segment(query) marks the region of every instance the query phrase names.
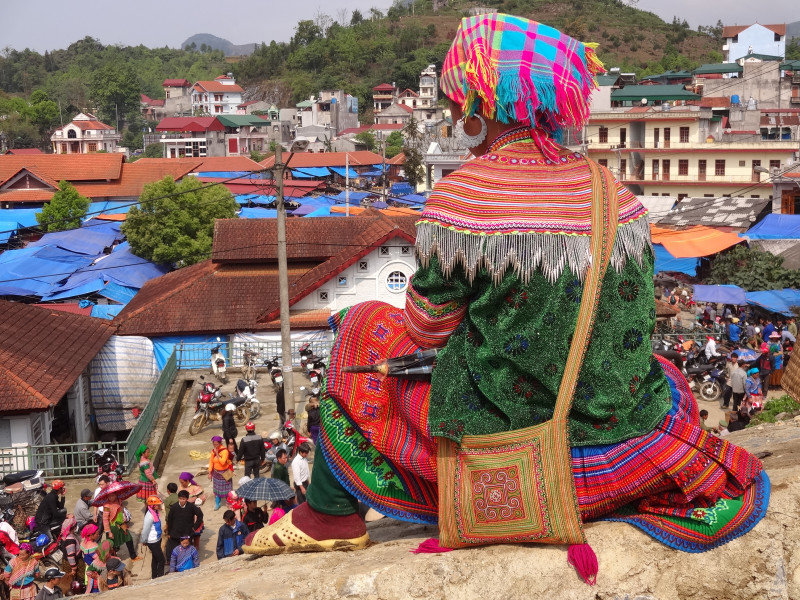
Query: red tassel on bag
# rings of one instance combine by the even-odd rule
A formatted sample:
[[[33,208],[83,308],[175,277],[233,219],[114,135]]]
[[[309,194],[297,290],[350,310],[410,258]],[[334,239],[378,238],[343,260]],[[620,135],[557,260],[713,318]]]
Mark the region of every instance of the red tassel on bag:
[[[439,546],[438,539],[434,538],[429,539],[424,541],[415,549],[409,551],[416,554],[425,553],[437,553],[448,552],[454,550],[450,548]]]
[[[573,566],[586,583],[590,585],[595,585],[598,571],[598,565],[597,558],[593,550],[587,542],[583,544],[574,544],[569,546],[568,551],[568,563]]]

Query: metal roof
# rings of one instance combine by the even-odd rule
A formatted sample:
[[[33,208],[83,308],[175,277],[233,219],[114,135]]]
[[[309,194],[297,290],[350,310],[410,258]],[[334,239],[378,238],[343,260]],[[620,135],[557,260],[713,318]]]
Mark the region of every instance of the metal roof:
[[[659,226],[687,227],[694,225],[703,225],[713,227],[726,227],[747,230],[771,211],[772,200],[765,198],[753,198],[735,197],[713,198],[700,197],[698,198],[685,198],[671,211],[659,220]]]
[[[739,73],[743,73],[743,67],[736,63],[712,63],[708,64],[703,64],[692,72],[696,75],[701,74],[718,74]]]
[[[649,101],[660,100],[682,100],[699,99],[701,96],[688,91],[681,85],[658,84],[654,85],[631,85],[611,91],[611,101],[638,101],[645,98]]]

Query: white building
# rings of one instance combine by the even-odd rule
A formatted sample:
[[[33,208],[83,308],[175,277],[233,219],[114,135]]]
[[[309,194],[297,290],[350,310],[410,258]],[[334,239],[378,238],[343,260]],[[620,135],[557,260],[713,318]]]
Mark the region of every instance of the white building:
[[[191,107],[194,114],[216,115],[221,114],[237,114],[240,106],[243,102],[243,89],[236,83],[231,73],[217,77],[212,81],[199,81],[194,84],[191,95]]]
[[[62,127],[57,128],[51,136],[53,152],[57,154],[83,154],[101,151],[110,152],[117,152],[117,146],[121,139],[121,135],[117,132],[115,128],[99,121],[94,115],[86,113],[78,113],[70,123]]]

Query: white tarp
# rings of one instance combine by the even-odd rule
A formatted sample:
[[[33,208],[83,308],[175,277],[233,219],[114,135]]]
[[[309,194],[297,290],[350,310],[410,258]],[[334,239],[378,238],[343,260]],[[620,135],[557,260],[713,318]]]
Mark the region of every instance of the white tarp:
[[[158,371],[152,343],[148,338],[136,336],[112,336],[91,362],[91,395],[93,410],[98,427],[104,431],[123,431],[134,427],[141,412],[146,406],[158,378]]]
[[[281,355],[281,337],[280,332],[262,332],[260,333],[238,333],[233,336],[232,355],[232,367],[239,367],[243,365],[243,352],[245,348],[260,351],[258,365],[262,364],[264,360]],[[334,338],[333,332],[327,328],[322,330],[292,331],[291,337],[293,350],[292,362],[294,366],[300,366],[300,357],[297,351],[297,347],[302,344],[308,342],[316,353],[328,354],[330,346]],[[286,361],[281,360],[281,365]]]

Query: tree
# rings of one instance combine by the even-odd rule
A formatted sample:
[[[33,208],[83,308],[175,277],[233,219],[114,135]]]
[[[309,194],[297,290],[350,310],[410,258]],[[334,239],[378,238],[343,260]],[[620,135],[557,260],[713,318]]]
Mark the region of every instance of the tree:
[[[163,158],[163,148],[162,143],[156,142],[147,145],[144,150],[142,157],[147,158]]]
[[[205,186],[195,178],[188,177],[177,183],[169,176],[162,180],[146,185],[140,198],[140,208],[132,207],[122,228],[135,255],[160,264],[170,264],[178,268],[196,263],[210,257],[212,246],[214,220],[221,218],[232,218],[236,215],[237,204],[230,192],[223,185]]]
[[[355,135],[354,138],[357,141],[365,145],[369,151],[374,151],[377,145],[375,134],[370,131],[365,131]]]
[[[786,45],[785,59],[788,61],[791,60],[800,60],[800,38],[794,38],[790,43]]]
[[[59,185],[50,202],[43,207],[41,213],[36,214],[37,222],[45,232],[52,232],[78,228],[86,214],[90,205],[90,200],[82,195],[68,182],[61,180]]]
[[[108,120],[115,120],[118,115],[123,118],[128,112],[139,109],[141,88],[135,71],[128,64],[108,64],[94,74],[90,91],[91,97],[98,105],[104,118]]]
[[[386,157],[391,158],[402,152],[404,142],[402,134],[398,131],[394,131],[386,138]]]
[[[364,19],[362,13],[358,9],[354,9],[351,15],[350,24],[352,26],[358,25],[363,22]]]
[[[403,151],[405,155],[404,166],[404,170],[405,176],[412,188],[424,182],[425,174],[424,158],[422,150],[422,146],[424,142],[424,138],[419,129],[419,121],[412,116],[402,130],[402,134],[405,141],[403,147]]]
[[[800,271],[787,269],[782,266],[783,258],[764,251],[753,249],[739,245],[729,251],[716,255],[712,263],[711,274],[706,283],[715,284],[730,284],[737,285],[748,291],[753,291],[788,288],[795,288],[800,286]]]

